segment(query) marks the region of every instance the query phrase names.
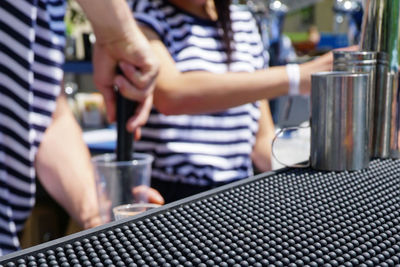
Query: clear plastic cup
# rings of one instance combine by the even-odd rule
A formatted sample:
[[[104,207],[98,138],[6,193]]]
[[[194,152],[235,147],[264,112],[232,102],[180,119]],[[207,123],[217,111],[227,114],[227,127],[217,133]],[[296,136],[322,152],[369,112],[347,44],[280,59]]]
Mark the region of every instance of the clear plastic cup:
[[[133,204],[127,204],[118,206],[113,208],[113,213],[115,221],[116,220],[122,219],[137,215],[138,214],[146,211],[152,209],[160,207],[161,205],[149,203],[135,203]]]
[[[117,206],[125,204],[142,203],[148,203],[148,189],[150,188],[151,170],[151,165],[153,161],[153,156],[142,153],[133,153],[131,161],[116,161],[116,156],[112,153],[108,154],[104,154],[92,157],[92,161],[95,171],[98,204],[101,218],[104,224],[113,220],[113,216],[112,209]]]

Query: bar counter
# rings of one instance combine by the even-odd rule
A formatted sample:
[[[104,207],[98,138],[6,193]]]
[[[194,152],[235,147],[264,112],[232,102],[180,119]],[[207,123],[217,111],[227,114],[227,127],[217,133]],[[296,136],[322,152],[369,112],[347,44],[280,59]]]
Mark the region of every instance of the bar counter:
[[[114,222],[17,252],[0,258],[0,266],[268,266],[394,266],[400,264],[400,160],[373,160],[367,170],[355,172],[321,172],[307,168],[301,169],[284,169],[259,175],[190,197],[124,220]]]

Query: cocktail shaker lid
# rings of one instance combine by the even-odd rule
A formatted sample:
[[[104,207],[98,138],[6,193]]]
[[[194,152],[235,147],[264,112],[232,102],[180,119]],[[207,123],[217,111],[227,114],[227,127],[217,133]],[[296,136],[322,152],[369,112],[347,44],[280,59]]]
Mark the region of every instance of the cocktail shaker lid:
[[[356,63],[361,64],[372,64],[376,63],[377,57],[377,52],[373,51],[333,51],[334,63],[335,64],[352,64]]]

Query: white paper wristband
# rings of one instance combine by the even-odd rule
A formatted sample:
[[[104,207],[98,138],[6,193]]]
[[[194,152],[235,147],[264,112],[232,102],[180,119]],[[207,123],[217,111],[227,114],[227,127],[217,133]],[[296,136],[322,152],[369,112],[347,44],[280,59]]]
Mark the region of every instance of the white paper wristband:
[[[286,67],[286,71],[288,76],[289,82],[289,90],[288,95],[292,96],[299,95],[300,93],[300,89],[299,85],[300,81],[300,69],[298,64],[287,64]]]

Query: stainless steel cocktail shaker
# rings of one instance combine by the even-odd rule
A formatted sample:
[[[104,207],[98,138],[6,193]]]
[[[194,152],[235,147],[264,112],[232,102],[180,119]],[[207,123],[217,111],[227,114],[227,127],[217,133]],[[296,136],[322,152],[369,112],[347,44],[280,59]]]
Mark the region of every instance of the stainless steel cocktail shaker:
[[[377,57],[377,52],[371,51],[333,51],[333,55],[334,59],[333,64],[333,71],[345,71],[358,73],[361,72],[369,74],[369,81],[368,92],[369,96],[368,111],[368,128],[370,133],[369,136],[369,152],[371,156],[373,156],[374,138],[373,140],[374,122],[375,91],[376,79]]]
[[[319,170],[335,171],[354,170],[359,170],[367,168],[370,162],[369,143],[369,123],[368,118],[369,104],[369,73],[338,72],[323,72],[312,74],[311,103],[311,145],[310,162],[312,167]]]
[[[374,104],[374,116],[372,128],[372,156],[379,158],[398,158],[400,152],[398,142],[399,122],[398,84],[397,83],[398,78],[399,52],[398,42],[399,34],[399,24],[400,0],[368,0],[364,7],[364,12],[361,42],[361,50],[372,51],[378,51],[376,73],[376,82],[374,90],[375,99]]]

